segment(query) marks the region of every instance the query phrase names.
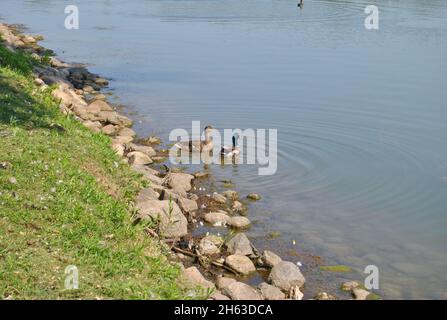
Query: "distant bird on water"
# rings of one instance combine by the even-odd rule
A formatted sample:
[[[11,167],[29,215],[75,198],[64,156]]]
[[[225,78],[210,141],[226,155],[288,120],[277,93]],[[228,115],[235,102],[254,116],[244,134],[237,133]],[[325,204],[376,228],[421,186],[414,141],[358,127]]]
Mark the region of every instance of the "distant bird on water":
[[[303,8],[303,0],[299,0],[301,1],[297,4],[298,7]]]

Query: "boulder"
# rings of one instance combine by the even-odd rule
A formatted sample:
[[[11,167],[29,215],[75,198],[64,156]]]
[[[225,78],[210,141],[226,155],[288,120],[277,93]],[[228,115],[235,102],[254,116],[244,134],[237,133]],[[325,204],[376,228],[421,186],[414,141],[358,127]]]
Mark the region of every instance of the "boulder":
[[[123,145],[118,143],[114,143],[113,145],[112,143],[112,148],[118,156],[122,157],[124,154],[124,147]]]
[[[100,130],[105,134],[108,135],[114,135],[118,132],[119,128],[120,127],[110,124],[106,125]]]
[[[359,287],[359,283],[356,281],[349,281],[344,283],[343,282],[341,289],[344,291],[351,291],[355,288]]]
[[[136,132],[133,130],[129,128],[124,128],[122,129],[118,132],[119,137],[120,136],[128,136],[132,137],[132,138],[136,136]]]
[[[352,290],[352,294],[355,300],[366,300],[370,294],[370,292],[364,289],[360,288],[355,288]]]
[[[219,253],[220,251],[219,249],[213,242],[206,238],[203,238],[199,243],[198,248],[199,252],[203,255],[213,255]]]
[[[224,197],[225,196],[228,199],[233,200],[237,200],[239,197],[239,195],[237,191],[231,190],[227,190],[222,193]]]
[[[97,133],[101,131],[100,129],[101,127],[100,123],[88,120],[83,122],[83,124],[88,128],[94,132]]]
[[[256,201],[261,199],[261,196],[258,194],[255,193],[251,193],[247,195],[247,197],[248,199]]]
[[[137,151],[142,152],[146,154],[150,157],[152,157],[156,155],[156,152],[152,147],[139,145],[132,143],[130,143],[126,145],[126,148],[130,151]]]
[[[264,266],[272,268],[273,267],[282,261],[282,259],[277,255],[273,252],[268,250],[265,250],[263,253],[262,258],[261,256],[262,263]]]
[[[145,154],[141,152],[135,151],[128,153],[127,155],[130,164],[141,164],[143,165],[152,163],[152,161],[150,157]]]
[[[225,260],[225,264],[232,268],[236,271],[242,275],[248,275],[256,271],[256,269],[253,263],[247,256],[243,255],[234,254],[234,255],[227,256]]]
[[[288,292],[292,287],[296,286],[300,287],[305,284],[305,279],[300,270],[294,263],[287,261],[281,261],[273,267],[268,278],[270,283],[284,291]]]
[[[325,292],[320,292],[313,298],[316,300],[335,300],[337,299],[333,296]]]
[[[231,284],[237,282],[235,279],[227,277],[222,276],[217,278],[216,285],[219,290],[221,290]]]
[[[146,188],[142,190],[141,190],[138,195],[137,194],[136,201],[137,203],[142,202],[149,200],[158,200],[160,195],[156,191],[151,188]]]
[[[220,292],[218,291],[214,291],[211,295],[209,299],[210,300],[231,300],[230,298],[224,295]]]
[[[244,283],[235,281],[237,282],[235,282],[230,284],[222,289],[222,293],[226,295],[232,299],[233,300],[262,300],[262,296],[255,289],[248,285]]]
[[[216,193],[212,196],[213,200],[221,204],[225,204],[227,200],[228,199],[224,196],[220,194]]]
[[[162,236],[170,238],[175,237],[181,237],[187,235],[187,220],[176,203],[168,200],[147,200],[142,202],[138,202],[136,206],[139,212],[138,218],[154,220],[159,222],[159,228]]]
[[[240,233],[236,235],[226,243],[227,251],[231,254],[248,255],[252,255],[253,253],[253,249],[251,244],[249,240],[245,234],[244,233]]]
[[[189,213],[198,210],[198,206],[196,201],[182,197],[178,197],[177,202],[179,206],[184,212],[188,212]]]
[[[208,289],[210,288],[213,289],[215,288],[214,284],[210,281],[206,280],[204,277],[196,267],[193,266],[188,268],[184,269],[182,274],[185,280],[191,284],[195,286],[199,286]]]
[[[114,111],[102,111],[98,113],[97,118],[99,120],[107,123],[125,127],[129,127],[132,126],[133,122],[132,120],[122,115],[121,115]]]
[[[304,295],[300,290],[298,285],[294,285],[296,286],[292,286],[289,291],[289,299],[294,300],[302,300],[304,296]]]
[[[106,101],[99,100],[95,100],[88,105],[86,109],[87,112],[95,114],[99,114],[102,111],[108,112],[113,111],[112,107],[105,102]]]
[[[240,216],[234,216],[229,219],[228,224],[229,225],[235,228],[246,228],[250,225],[250,221],[248,218]]]
[[[209,223],[216,226],[224,226],[228,222],[230,218],[231,217],[226,214],[221,212],[211,212],[204,215],[204,220]]]
[[[195,178],[192,175],[184,173],[170,173],[166,176],[165,180],[165,184],[172,189],[180,194],[185,194],[186,192],[191,190],[192,186],[191,185],[191,181]]]
[[[286,297],[284,293],[279,289],[278,288],[263,282],[258,287],[261,293],[265,300],[284,300]]]
[[[238,201],[234,201],[231,209],[235,212],[240,213],[244,212],[246,209],[242,203]]]

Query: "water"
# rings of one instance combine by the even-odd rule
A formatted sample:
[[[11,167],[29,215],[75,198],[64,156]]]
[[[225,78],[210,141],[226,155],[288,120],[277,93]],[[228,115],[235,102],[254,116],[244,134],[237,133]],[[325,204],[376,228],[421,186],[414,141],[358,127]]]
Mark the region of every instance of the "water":
[[[278,128],[279,168],[274,176],[258,176],[256,167],[242,165],[211,168],[216,179],[232,179],[242,193],[253,191],[263,195],[263,201],[251,207],[250,216],[255,222],[250,235],[260,237],[271,231],[279,231],[287,249],[294,249],[290,240],[296,240],[298,248],[323,256],[327,262],[351,265],[361,272],[367,264],[376,264],[380,270],[380,293],[387,298],[447,298],[447,254],[445,245],[447,241],[447,89],[447,4],[444,0],[420,1],[372,1],[380,10],[380,31],[368,31],[363,27],[364,9],[371,1],[352,1],[306,0],[303,11],[291,0],[122,1],[74,1],[80,8],[80,31],[64,30],[64,1],[1,0],[0,15],[6,22],[25,23],[32,32],[44,34],[47,40],[42,44],[53,49],[65,60],[92,64],[92,70],[113,79],[110,86],[137,122],[136,128],[140,134],[159,134],[165,139],[172,128],[190,128],[192,119],[221,128]]]

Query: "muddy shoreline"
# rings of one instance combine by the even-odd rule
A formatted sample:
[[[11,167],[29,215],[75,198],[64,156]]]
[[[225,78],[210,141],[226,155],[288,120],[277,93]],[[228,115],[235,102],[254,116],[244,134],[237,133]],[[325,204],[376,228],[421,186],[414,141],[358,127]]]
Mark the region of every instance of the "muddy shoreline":
[[[94,132],[108,135],[111,139],[111,146],[123,161],[132,166],[149,184],[135,199],[136,222],[146,223],[147,235],[157,239],[172,250],[168,258],[183,268],[183,276],[190,284],[213,290],[210,299],[235,300],[268,299],[313,299],[330,300],[343,297],[335,296],[323,291],[311,296],[306,295],[306,279],[300,269],[301,262],[284,261],[274,252],[255,247],[244,232],[250,225],[250,204],[254,201],[262,201],[262,196],[253,194],[241,195],[231,189],[220,193],[210,191],[208,183],[209,173],[204,171],[191,174],[183,172],[183,168],[166,165],[167,150],[163,148],[161,140],[157,136],[140,137],[131,129],[134,121],[117,111],[117,107],[107,102],[107,96],[100,92],[109,85],[107,78],[89,72],[86,66],[66,63],[53,56],[52,51],[42,47],[38,43],[43,37],[23,34],[18,27],[0,24],[0,31],[7,46],[12,50],[22,50],[30,54],[37,63],[34,68],[35,84],[41,88],[54,87],[53,96],[60,101],[61,112],[74,117]],[[357,282],[349,282],[340,286],[347,299],[351,294],[354,299],[362,300],[371,298],[371,294]],[[300,261],[311,264],[314,257],[300,257]]]

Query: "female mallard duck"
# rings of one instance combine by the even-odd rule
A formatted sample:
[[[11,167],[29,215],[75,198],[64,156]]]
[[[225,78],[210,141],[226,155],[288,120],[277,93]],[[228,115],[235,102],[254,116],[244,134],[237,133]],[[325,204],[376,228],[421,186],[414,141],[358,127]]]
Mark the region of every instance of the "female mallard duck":
[[[175,144],[176,147],[181,150],[186,150],[190,152],[204,152],[202,151],[208,152],[212,150],[213,148],[213,142],[211,138],[211,134],[214,129],[212,126],[206,126],[204,129],[205,140],[191,140],[183,142],[179,142]]]
[[[230,158],[239,155],[240,151],[239,147],[236,142],[236,136],[233,136],[232,139],[232,147],[224,145],[221,149],[221,154],[223,157],[227,157]]]

